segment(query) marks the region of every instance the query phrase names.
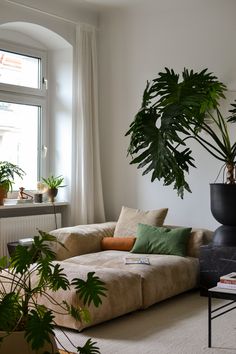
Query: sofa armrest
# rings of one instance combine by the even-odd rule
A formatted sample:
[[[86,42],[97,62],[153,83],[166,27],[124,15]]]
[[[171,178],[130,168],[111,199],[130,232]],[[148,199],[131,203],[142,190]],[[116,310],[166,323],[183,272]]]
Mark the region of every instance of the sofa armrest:
[[[194,257],[199,258],[200,252],[200,247],[209,243],[212,241],[213,231],[211,231],[207,229],[197,228],[193,228],[191,233],[190,236],[188,246],[187,255],[191,257]]]
[[[81,225],[57,229],[50,232],[51,235],[55,236],[60,243],[51,243],[51,249],[55,252],[57,260],[64,260],[64,259],[88,253],[98,252],[101,251],[101,239],[105,237],[113,236],[115,228],[116,222],[106,222],[104,223]],[[65,247],[59,244],[62,243]]]

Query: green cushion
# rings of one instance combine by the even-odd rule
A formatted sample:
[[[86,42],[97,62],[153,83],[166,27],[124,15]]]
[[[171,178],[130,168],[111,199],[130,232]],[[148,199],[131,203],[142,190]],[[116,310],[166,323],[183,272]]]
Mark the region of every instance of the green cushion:
[[[186,256],[187,250],[187,245],[192,228],[179,228],[171,229],[163,227],[157,227],[149,225],[143,224],[138,224],[137,231],[137,235],[136,241],[133,247],[130,252],[134,253],[155,254],[166,254],[171,255]]]

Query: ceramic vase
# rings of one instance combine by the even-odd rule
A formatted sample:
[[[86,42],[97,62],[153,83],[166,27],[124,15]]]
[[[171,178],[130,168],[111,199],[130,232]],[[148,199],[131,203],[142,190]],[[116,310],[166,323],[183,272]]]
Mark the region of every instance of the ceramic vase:
[[[56,195],[57,197],[58,189],[56,188],[50,188],[47,190],[48,200],[48,201],[53,203],[55,200]]]

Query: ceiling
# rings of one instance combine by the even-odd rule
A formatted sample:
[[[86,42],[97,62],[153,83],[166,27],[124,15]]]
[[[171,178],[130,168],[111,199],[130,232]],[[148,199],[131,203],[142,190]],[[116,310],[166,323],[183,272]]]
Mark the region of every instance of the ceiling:
[[[113,6],[117,7],[118,6],[127,5],[137,3],[138,0],[64,0],[68,3],[70,2],[74,4],[83,4],[83,3],[97,6],[98,7],[103,6],[101,7],[107,6],[111,7]],[[142,0],[144,1],[146,0]]]
[[[45,0],[5,0],[7,2],[12,3],[16,3],[31,7],[40,9],[46,6],[51,9],[56,8],[61,5],[69,7],[71,7],[71,9],[81,8],[93,10],[100,10],[108,8],[117,8],[124,7],[137,4],[140,2],[144,2],[147,0],[49,0],[51,1]]]
[[[137,5],[138,3],[148,1],[146,0],[60,0],[68,5],[71,4],[71,6],[77,7],[78,6],[97,11],[107,9],[114,9],[123,8],[129,6]]]

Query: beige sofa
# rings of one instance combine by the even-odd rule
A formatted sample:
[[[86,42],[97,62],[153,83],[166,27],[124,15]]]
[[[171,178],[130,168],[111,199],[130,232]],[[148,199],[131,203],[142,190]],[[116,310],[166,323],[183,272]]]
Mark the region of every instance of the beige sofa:
[[[150,265],[142,264],[125,264],[124,257],[131,256],[130,252],[109,250],[101,251],[101,241],[104,237],[113,236],[116,224],[115,222],[108,222],[106,223],[87,225],[58,229],[51,232],[67,248],[63,248],[59,243],[54,247],[57,257],[69,279],[71,279],[78,276],[85,279],[88,272],[93,271],[105,282],[108,290],[108,295],[103,300],[102,304],[98,309],[91,304],[89,308],[91,316],[91,321],[89,324],[75,321],[71,317],[56,315],[55,321],[60,326],[68,327],[74,329],[81,330],[85,328],[105,321],[139,309],[144,309],[156,303],[173,296],[189,290],[198,286],[199,270],[199,262],[198,258],[200,246],[209,242],[213,233],[208,230],[200,229],[193,229],[189,239],[187,257],[169,255],[149,254]],[[53,295],[56,300],[60,300],[64,298],[75,306],[82,305],[75,292],[60,291]],[[146,256],[140,254],[137,256]]]

